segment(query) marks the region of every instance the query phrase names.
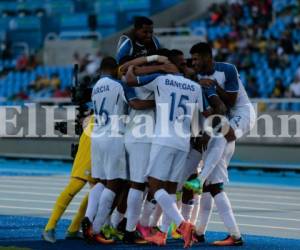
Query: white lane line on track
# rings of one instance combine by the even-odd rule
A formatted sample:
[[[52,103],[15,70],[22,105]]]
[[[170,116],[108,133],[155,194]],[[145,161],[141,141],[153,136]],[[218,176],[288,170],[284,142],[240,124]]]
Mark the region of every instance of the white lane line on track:
[[[13,201],[24,202],[40,203],[54,204],[57,201],[55,200],[43,200],[27,199],[19,199],[5,198],[1,198],[0,196],[0,201],[10,201],[15,202]],[[78,205],[81,203],[79,202],[72,201],[72,204],[74,205]]]
[[[69,179],[63,182],[57,182],[53,180],[42,181],[28,180],[13,180],[9,179],[1,180],[0,178],[0,182],[3,183],[10,185],[17,185],[19,184],[30,185],[34,184],[39,185],[44,185],[42,186],[49,185],[62,186],[67,184],[69,180]]]
[[[20,190],[18,189],[22,190],[27,189],[42,190],[46,190],[47,192],[47,190],[52,191],[50,190],[62,192],[64,189],[64,187],[53,187],[41,186],[43,187],[37,186],[17,186],[13,185],[13,186],[4,185],[0,185],[0,188],[7,188],[9,190],[13,189],[14,190]],[[87,188],[83,188],[84,191]]]
[[[34,208],[30,207],[18,206],[10,206],[0,205],[0,208],[16,209],[30,210],[37,211],[50,211],[51,213],[52,209],[48,208]],[[78,211],[76,210],[66,210],[65,213],[75,213]]]
[[[272,195],[262,195],[258,193],[257,194],[249,193],[232,192],[225,192],[230,196],[228,197],[235,196],[249,197],[260,198],[264,198],[281,199],[279,200],[288,199],[300,201],[300,199],[297,197],[293,196],[289,196],[288,193],[282,195],[284,196]]]
[[[283,227],[275,226],[260,225],[254,224],[244,224],[238,223],[239,226],[250,227],[260,228],[273,229],[284,230],[299,231],[300,233],[300,228]],[[209,223],[214,224],[223,224],[223,222],[217,221],[212,221]]]
[[[237,217],[251,218],[256,219],[254,218],[268,220],[272,220],[289,221],[293,221],[300,222],[300,219],[289,218],[275,217],[264,216],[254,215],[247,215],[235,213],[234,216]],[[218,215],[218,212],[213,212],[213,214]]]
[[[252,200],[238,199],[230,199],[230,201],[249,203],[264,204],[268,204],[281,205],[292,206],[296,206],[300,207],[300,204],[298,203],[293,203],[283,202],[279,202],[263,201]]]
[[[57,198],[59,194],[60,193],[42,193],[32,192],[16,191],[8,191],[0,190],[0,193],[11,194],[24,194],[29,195],[46,196],[55,197]],[[77,196],[75,197],[82,198],[85,196],[80,194],[79,195],[75,195]]]
[[[300,213],[300,211],[294,211],[279,209],[263,208],[254,207],[244,206],[240,206],[234,205],[233,208],[233,210],[240,209],[249,210],[258,211],[262,211],[277,212],[294,213]]]

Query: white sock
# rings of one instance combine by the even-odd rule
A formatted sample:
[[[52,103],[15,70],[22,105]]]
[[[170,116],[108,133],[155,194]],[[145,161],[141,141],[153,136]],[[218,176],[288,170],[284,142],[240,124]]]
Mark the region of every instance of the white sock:
[[[111,224],[113,228],[117,228],[117,227],[121,221],[124,217],[124,214],[120,213],[117,209],[115,209],[112,214],[111,217]]]
[[[172,222],[171,218],[165,213],[163,213],[162,222],[161,227],[160,225],[160,230],[165,233],[168,233],[169,228]],[[174,202],[176,202],[177,196],[176,198],[176,194],[169,194],[173,201]]]
[[[161,207],[163,211],[163,213],[166,213],[169,218],[173,221],[174,221],[177,226],[178,227],[184,220],[184,219],[181,214],[177,207],[176,202],[172,198],[164,189],[160,189],[155,193],[154,197]]]
[[[131,188],[129,191],[127,201],[127,217],[126,230],[130,232],[134,231],[139,220],[140,215],[142,207],[143,199],[143,191]]]
[[[144,205],[142,213],[140,220],[140,224],[144,227],[148,227],[149,225],[150,217],[154,210],[156,206],[156,202],[155,200],[149,201],[146,200],[144,203]]]
[[[237,239],[241,237],[241,235],[235,219],[231,205],[229,200],[225,192],[223,191],[215,196],[214,199],[219,214],[225,226],[231,235]]]
[[[150,221],[149,226],[151,227],[155,227],[159,225],[159,221],[160,221],[162,214],[162,210],[160,206],[158,205],[156,205],[155,210],[154,210],[150,219]]]
[[[208,144],[207,152],[205,155],[204,161],[204,165],[199,176],[201,180],[203,184],[207,178],[214,169],[222,157],[227,143],[226,139],[223,137],[213,137]]]
[[[206,192],[201,195],[200,204],[200,206],[198,218],[196,224],[196,230],[198,235],[204,235],[207,229],[208,223],[209,222],[213,207],[213,199],[210,193],[208,192]]]
[[[176,199],[176,204],[178,209],[181,210],[182,208],[182,201],[181,200],[177,200],[177,196]]]
[[[195,207],[191,204],[188,204],[182,203],[181,211],[182,215],[185,220],[186,221],[190,221],[192,213],[193,207]]]
[[[91,222],[95,219],[94,218],[96,215],[98,207],[98,203],[101,195],[105,187],[102,183],[98,183],[90,190],[89,194],[88,203],[86,211],[85,216],[88,217]]]
[[[193,225],[195,225],[196,221],[197,220],[200,206],[200,201],[201,197],[200,195],[196,195],[195,193],[194,198],[194,204],[191,217],[191,220],[190,220]]]
[[[107,188],[105,188],[102,193],[101,197],[100,198],[97,214],[93,222],[93,231],[95,234],[99,233],[102,226],[103,226],[107,219],[111,210],[112,205],[115,197],[116,195],[113,191]]]

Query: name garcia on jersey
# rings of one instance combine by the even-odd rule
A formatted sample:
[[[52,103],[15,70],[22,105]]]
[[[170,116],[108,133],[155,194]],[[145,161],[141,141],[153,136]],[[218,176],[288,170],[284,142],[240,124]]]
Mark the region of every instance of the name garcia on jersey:
[[[189,90],[193,92],[195,91],[195,87],[192,85],[185,83],[178,82],[174,80],[166,79],[165,81],[165,85],[168,85],[176,87],[180,89],[187,90]]]
[[[97,94],[105,92],[110,90],[109,87],[109,85],[102,85],[104,86],[97,87],[93,89],[92,96],[96,95]]]

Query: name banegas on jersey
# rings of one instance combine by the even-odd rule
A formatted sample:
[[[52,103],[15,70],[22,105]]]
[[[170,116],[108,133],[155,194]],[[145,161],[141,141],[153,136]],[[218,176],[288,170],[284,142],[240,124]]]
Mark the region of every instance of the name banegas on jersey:
[[[168,79],[165,80],[165,85],[168,85],[176,87],[180,89],[187,90],[189,90],[193,92],[195,91],[195,87],[192,85],[186,83],[182,83],[174,80]]]

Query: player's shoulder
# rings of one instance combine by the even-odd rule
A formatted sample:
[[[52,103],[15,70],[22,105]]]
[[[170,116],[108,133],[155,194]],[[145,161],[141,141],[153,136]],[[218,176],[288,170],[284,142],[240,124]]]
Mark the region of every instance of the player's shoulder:
[[[236,72],[236,66],[233,64],[225,62],[215,62],[215,69],[216,71],[220,71],[225,73],[232,72]]]

